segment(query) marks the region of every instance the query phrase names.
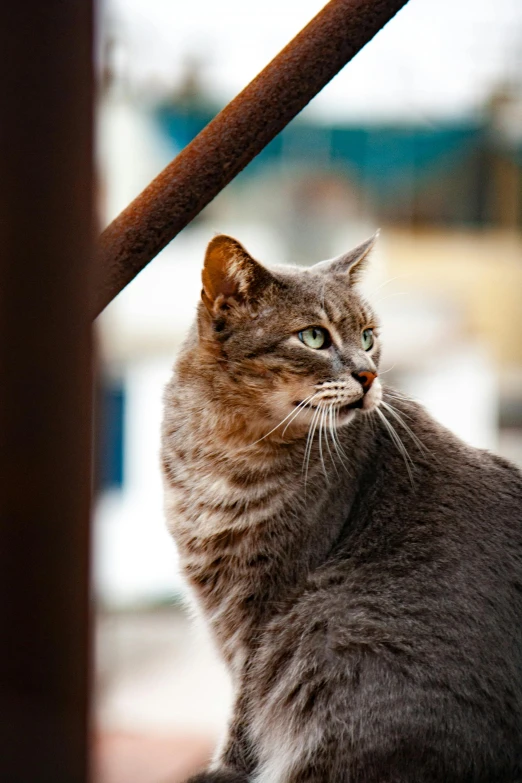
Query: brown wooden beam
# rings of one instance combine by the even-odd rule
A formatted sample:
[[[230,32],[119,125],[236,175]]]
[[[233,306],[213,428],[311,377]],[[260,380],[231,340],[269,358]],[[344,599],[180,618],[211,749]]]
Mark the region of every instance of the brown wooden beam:
[[[277,56],[163,171],[105,230],[100,239],[97,274],[98,284],[94,307],[96,315],[282,130],[356,53],[391,19],[408,0],[332,0]]]
[[[26,0],[3,4],[0,31],[1,70],[0,81],[0,410],[0,781],[7,783],[88,783],[89,545],[91,407],[91,336],[88,301],[92,259],[92,0]]]

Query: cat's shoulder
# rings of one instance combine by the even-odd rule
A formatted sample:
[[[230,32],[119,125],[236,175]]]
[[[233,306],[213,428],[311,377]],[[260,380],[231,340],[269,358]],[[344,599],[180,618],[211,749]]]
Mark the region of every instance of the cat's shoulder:
[[[388,420],[394,428],[396,435],[391,437],[387,428],[382,424],[383,437],[387,442],[388,451],[397,450],[397,437],[401,440],[414,469],[421,473],[427,486],[441,485],[454,492],[460,488],[490,502],[492,498],[502,495],[507,499],[515,500],[518,508],[522,509],[522,470],[507,459],[487,449],[478,448],[464,441],[434,418],[421,403],[408,398],[392,396],[395,392],[385,393],[384,400],[392,398],[394,415],[388,412]],[[400,466],[399,454],[396,454],[396,464]]]

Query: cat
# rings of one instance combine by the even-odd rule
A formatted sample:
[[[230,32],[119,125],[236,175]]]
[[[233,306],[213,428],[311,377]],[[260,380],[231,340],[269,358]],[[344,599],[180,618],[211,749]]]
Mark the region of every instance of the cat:
[[[205,256],[197,318],[181,350],[165,394],[162,448],[166,518],[178,547],[183,572],[232,676],[235,704],[225,744],[209,770],[191,778],[192,783],[511,783],[522,778],[522,473],[503,458],[468,446],[431,418],[421,406],[380,383],[381,336],[376,315],[357,289],[376,237],[338,258],[309,268],[263,266],[235,239],[221,234],[210,241]]]

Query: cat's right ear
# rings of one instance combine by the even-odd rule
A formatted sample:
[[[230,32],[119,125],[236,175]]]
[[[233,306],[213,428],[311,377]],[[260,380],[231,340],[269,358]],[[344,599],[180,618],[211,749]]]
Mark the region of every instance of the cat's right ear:
[[[215,315],[235,304],[255,303],[261,293],[273,280],[272,275],[259,262],[255,261],[238,241],[228,235],[218,235],[212,239],[207,247],[202,275],[202,282],[203,286],[201,294],[203,303],[211,315]]]

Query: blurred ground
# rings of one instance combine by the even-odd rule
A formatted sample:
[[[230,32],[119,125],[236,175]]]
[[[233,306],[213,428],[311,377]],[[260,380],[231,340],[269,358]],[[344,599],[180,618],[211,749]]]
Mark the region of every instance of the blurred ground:
[[[207,763],[225,727],[231,698],[230,686],[226,672],[216,655],[209,640],[178,606],[158,609],[116,612],[100,611],[97,625],[97,671],[96,678],[94,783],[179,783]]]
[[[122,733],[105,733],[98,736],[95,744],[94,783],[182,783],[193,773],[205,766],[212,753],[213,741],[197,735],[154,735]]]

